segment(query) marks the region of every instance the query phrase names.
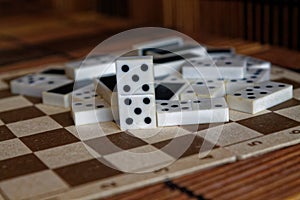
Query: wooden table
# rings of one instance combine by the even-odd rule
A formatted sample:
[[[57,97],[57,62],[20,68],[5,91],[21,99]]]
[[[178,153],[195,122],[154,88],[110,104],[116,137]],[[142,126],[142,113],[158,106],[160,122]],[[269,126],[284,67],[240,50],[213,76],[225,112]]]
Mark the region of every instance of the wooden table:
[[[112,199],[195,199],[210,198],[216,195],[224,199],[276,199],[300,199],[300,145],[296,145],[291,147],[280,150],[261,156],[199,172],[155,185],[108,198]],[[128,22],[121,20],[109,19],[93,14],[77,14],[79,15],[61,16],[15,17],[7,19],[0,19],[0,72],[27,67],[34,67],[59,62],[63,62],[81,57],[85,55],[96,45],[104,39],[129,27]],[[286,49],[264,45],[243,40],[210,36],[195,33],[189,35],[202,43],[214,46],[231,46],[236,48],[237,53],[249,55],[268,60],[275,64],[300,72],[300,53]]]

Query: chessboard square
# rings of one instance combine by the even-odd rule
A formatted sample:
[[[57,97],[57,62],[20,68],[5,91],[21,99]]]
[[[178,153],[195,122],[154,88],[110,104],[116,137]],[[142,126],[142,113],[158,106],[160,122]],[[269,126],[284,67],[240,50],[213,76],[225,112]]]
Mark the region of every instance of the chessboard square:
[[[261,115],[272,112],[268,110],[266,110],[262,111],[255,114],[244,113],[244,112],[233,110],[230,109],[229,112],[229,116],[230,120],[235,121],[237,121],[245,119],[250,118]]]
[[[0,160],[3,160],[15,157],[22,155],[31,153],[31,150],[25,145],[17,138],[13,139],[7,140],[0,142]]]
[[[293,95],[294,99],[300,100],[300,88],[296,89],[293,90]]]
[[[50,168],[56,168],[61,167],[67,165],[76,163],[92,159],[93,157],[88,151],[84,144],[80,142],[76,142],[78,143],[73,143],[49,149],[46,149],[41,151],[35,152],[35,155],[41,160]]]
[[[294,120],[300,122],[300,105],[298,106],[296,106],[280,110],[274,112],[276,113],[284,116]]]
[[[24,143],[33,151],[38,151],[50,148],[68,144],[78,142],[79,140],[74,136],[66,130],[62,128],[58,129],[57,129],[44,132],[32,135],[21,137],[20,140]]]
[[[35,108],[36,107],[40,110],[47,115],[52,115],[65,112],[70,111],[70,109],[69,108],[65,108],[57,106],[53,106],[44,104],[35,104]]]
[[[120,133],[115,133],[110,135],[97,138],[85,141],[86,146],[87,145],[100,155],[105,155],[117,152],[134,148],[142,146],[147,145],[147,143],[140,139],[136,137],[132,136],[128,133],[122,132],[118,132]]]
[[[32,103],[22,96],[11,96],[13,97],[9,97],[1,99],[0,100],[0,112],[8,111],[11,110],[25,107],[33,105],[32,104]]]
[[[12,139],[16,137],[5,125],[0,125],[0,142],[6,140]]]
[[[204,130],[206,130],[213,127],[219,126],[225,124],[223,123],[209,123],[205,124],[202,124],[188,125],[179,126],[181,127],[186,130],[187,130],[192,133],[198,132]]]
[[[295,106],[299,106],[300,105],[300,101],[293,98],[294,99],[291,99],[282,103],[272,107],[267,110],[275,111],[283,109],[288,108]]]
[[[180,157],[181,158],[200,153],[201,152],[206,152],[212,150],[212,149],[218,147],[213,144],[209,142],[204,140],[203,138],[193,134],[189,134],[191,135],[187,135],[175,138],[152,144],[153,146],[162,151],[166,153],[176,159]]]
[[[24,97],[32,103],[35,104],[42,103],[42,98],[29,96],[23,95]]]
[[[263,134],[269,134],[280,131],[286,129],[294,127],[299,125],[299,122],[293,120],[280,115],[272,112],[270,113],[269,113],[250,118],[238,121],[236,122],[256,131]]]
[[[65,127],[69,126],[74,125],[73,119],[72,118],[70,112],[65,112],[63,113],[62,113],[51,115],[51,118],[55,120],[57,122],[64,127]]]
[[[106,165],[96,159],[91,159],[93,160],[90,160],[78,163],[55,169],[54,171],[64,180],[70,185],[72,186],[76,186],[80,185],[94,181],[103,179],[121,174],[121,172]]]
[[[73,126],[65,127],[65,129],[69,131],[71,133],[78,138],[83,141],[108,135],[120,132],[120,130],[116,123],[112,122],[102,122],[100,123],[90,124],[77,126]]]
[[[7,97],[16,96],[16,94],[12,94],[9,89],[4,89],[6,90],[0,90],[0,99]]]
[[[293,85],[294,90],[295,89],[300,88],[300,82],[297,82],[293,80],[284,78],[282,78],[273,80],[274,81],[282,83],[284,83],[288,84]]]
[[[24,155],[8,159],[0,161],[0,181],[19,176],[32,173],[34,172],[41,171],[47,169],[46,165],[39,160],[34,154],[27,154],[25,155]]]
[[[0,188],[9,199],[28,199],[36,197],[41,195],[45,195],[49,193],[57,192],[62,191],[68,188],[67,184],[62,180],[53,172],[49,170],[43,170],[45,171],[38,172],[24,176],[19,177],[5,181],[0,183]]]
[[[163,152],[153,147],[153,146],[148,145],[146,146],[139,147],[132,149],[128,151],[123,151],[111,154],[108,155],[103,158],[116,167],[118,170],[130,173],[139,173],[152,172],[152,171],[160,169],[171,163],[175,161],[175,159]]]
[[[128,130],[129,133],[134,135],[141,139],[150,144],[155,143],[166,140],[175,138],[181,136],[189,134],[189,132],[177,126],[172,126],[174,127],[161,127],[154,129],[149,129],[145,130],[141,129],[132,130]]]
[[[43,116],[45,114],[38,109],[33,106],[29,106],[31,107],[26,107],[13,110],[2,112],[0,113],[0,117],[3,121],[3,122],[7,124],[30,119]]]
[[[261,136],[263,136],[263,134],[261,134],[253,130],[234,122],[232,123],[224,124],[223,126],[219,126],[211,128],[210,129],[201,131],[196,134],[200,136],[214,144],[217,144],[223,147],[224,146],[230,145],[236,143],[244,141]]]
[[[56,129],[61,128],[63,128],[58,123],[48,116],[42,116],[44,117],[40,117],[32,119],[22,121],[9,124],[6,126],[18,137],[26,136],[30,135]]]

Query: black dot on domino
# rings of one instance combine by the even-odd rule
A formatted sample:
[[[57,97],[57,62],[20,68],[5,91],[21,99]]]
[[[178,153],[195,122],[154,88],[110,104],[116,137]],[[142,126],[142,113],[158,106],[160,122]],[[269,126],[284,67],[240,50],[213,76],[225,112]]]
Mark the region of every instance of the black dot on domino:
[[[132,76],[132,80],[135,82],[138,82],[139,80],[139,76],[135,74],[135,75]]]
[[[178,105],[171,105],[172,108],[174,108],[178,107]]]
[[[266,88],[273,88],[273,86],[271,85],[267,85]]]
[[[150,99],[147,97],[143,99],[143,103],[145,104],[149,104],[150,103]]]
[[[150,117],[146,117],[144,120],[144,121],[146,124],[150,124],[152,121]]]
[[[285,87],[285,85],[281,84],[279,85],[277,86],[279,87]]]
[[[142,109],[140,108],[135,108],[134,111],[134,113],[138,115],[142,113]]]
[[[197,100],[193,101],[193,103],[201,103],[201,101],[200,100]]]
[[[96,108],[103,108],[105,106],[103,105],[97,105]]]
[[[142,86],[142,90],[145,91],[149,91],[150,88],[149,85],[145,84]]]
[[[143,71],[147,71],[148,69],[148,65],[146,64],[142,64],[141,67],[142,72]]]
[[[48,81],[48,84],[54,84],[54,81]]]
[[[180,109],[185,110],[189,109],[189,107],[183,107]]]
[[[218,104],[216,105],[214,106],[216,107],[222,107],[222,105]]]
[[[92,107],[94,105],[92,104],[86,104],[86,107]]]
[[[129,66],[127,65],[123,65],[121,68],[122,71],[124,72],[128,72],[129,70]]]
[[[253,96],[249,96],[248,99],[255,99],[257,97]]]
[[[131,99],[127,98],[124,100],[125,105],[131,105],[132,101]]]
[[[260,94],[267,94],[267,92],[260,92]]]
[[[193,93],[193,91],[192,90],[188,90],[187,93]]]
[[[253,89],[246,89],[246,91],[253,91]]]
[[[165,112],[168,111],[170,110],[167,108],[161,110]]]
[[[231,65],[233,63],[229,61],[228,61],[224,63],[227,65]]]
[[[75,103],[74,105],[78,106],[83,104],[81,103]]]
[[[131,88],[130,87],[129,85],[125,85],[123,88],[123,89],[125,92],[129,92]]]
[[[133,123],[133,119],[132,118],[128,118],[125,120],[126,124],[131,125]]]
[[[168,105],[168,103],[161,103],[162,106],[164,106]]]
[[[234,96],[241,96],[241,94],[239,93],[235,93]]]

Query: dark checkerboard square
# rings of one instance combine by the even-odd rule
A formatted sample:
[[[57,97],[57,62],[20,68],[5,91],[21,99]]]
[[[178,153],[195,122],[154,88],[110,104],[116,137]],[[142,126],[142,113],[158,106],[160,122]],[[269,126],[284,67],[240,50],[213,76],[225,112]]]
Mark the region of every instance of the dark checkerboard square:
[[[37,97],[33,97],[24,95],[24,97],[32,103],[35,104],[42,103],[42,99]]]
[[[44,116],[45,114],[35,107],[33,106],[29,106],[31,107],[27,107],[13,110],[2,112],[1,111],[0,116],[1,120],[7,124],[7,123],[11,123],[24,120],[30,119],[38,117]]]
[[[292,81],[294,80],[283,78],[279,78],[281,79],[275,79],[274,81],[288,84],[293,85],[293,88],[296,89],[296,88],[300,88],[300,82]]]
[[[15,138],[15,135],[5,126],[0,126],[0,141],[8,140],[11,139]]]
[[[54,147],[68,144],[80,141],[74,136],[66,130],[62,128],[63,129],[57,129],[41,133],[23,137],[19,139],[24,143],[33,151],[37,151],[46,149]]]
[[[14,96],[16,95],[14,94],[12,94],[9,89],[4,89],[6,90],[0,90],[0,99],[3,98]]]
[[[286,108],[290,108],[291,107],[300,105],[300,101],[295,99],[291,99],[285,102],[272,107],[267,110],[275,111]]]
[[[106,178],[120,174],[121,174],[121,172],[107,166],[96,159],[92,159],[92,160],[85,161],[80,163],[78,163],[55,169],[54,171],[64,180],[71,186],[75,186],[94,181]]]
[[[278,114],[271,112],[273,113],[269,113],[246,119],[238,121],[236,122],[256,131],[263,134],[269,134],[287,129],[300,125],[300,123],[291,119],[285,117]]]
[[[25,154],[27,155],[20,156],[13,158],[5,160],[0,161],[0,181],[10,178],[32,173],[35,172],[47,169],[47,167],[33,154]]]
[[[101,137],[85,141],[85,143],[95,151],[101,155],[105,155],[113,153],[138,147],[145,145],[147,145],[147,143],[140,139],[136,137],[130,135],[124,132],[121,132],[110,135],[106,137]]]
[[[214,148],[218,147],[207,141],[206,140],[204,144],[204,139],[201,137],[193,135],[187,135],[179,137],[152,144],[153,146],[170,155],[175,158],[179,158],[177,156],[184,157],[192,155],[197,154],[201,151],[202,152],[207,151],[213,148]]]
[[[52,115],[49,116],[52,118],[58,123],[64,127],[65,127],[69,126],[74,125],[73,119],[72,118],[70,112],[63,112],[65,113],[61,113]]]

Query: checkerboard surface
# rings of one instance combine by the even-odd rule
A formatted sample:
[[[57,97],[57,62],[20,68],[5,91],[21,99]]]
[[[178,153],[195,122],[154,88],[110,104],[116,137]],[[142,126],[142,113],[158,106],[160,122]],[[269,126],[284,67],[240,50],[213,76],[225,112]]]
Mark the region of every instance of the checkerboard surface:
[[[254,115],[230,110],[230,122],[222,124],[205,124],[194,126],[184,126],[168,127],[158,130],[137,130],[129,132],[122,132],[114,122],[108,122],[75,127],[68,109],[45,105],[41,103],[41,99],[11,94],[8,83],[16,74],[2,74],[0,79],[0,198],[9,199],[32,199],[55,198],[62,199],[87,198],[98,198],[108,196],[187,174],[203,169],[245,159],[288,146],[300,143],[300,75],[273,65],[271,79],[280,82],[292,84],[294,88],[294,98],[286,102]],[[128,151],[138,153],[158,152],[153,156],[146,157],[144,161],[139,162],[141,157],[126,157]],[[151,171],[147,173],[126,173],[109,167],[104,163],[109,163],[114,166],[122,165],[126,169],[132,171]],[[177,160],[177,146],[184,145],[186,141],[191,141],[187,148]],[[201,153],[208,152],[205,147],[213,149],[201,157]],[[107,140],[114,144],[115,149],[108,145]],[[101,127],[103,133],[99,134],[97,127]],[[141,134],[145,137],[134,137]]]

